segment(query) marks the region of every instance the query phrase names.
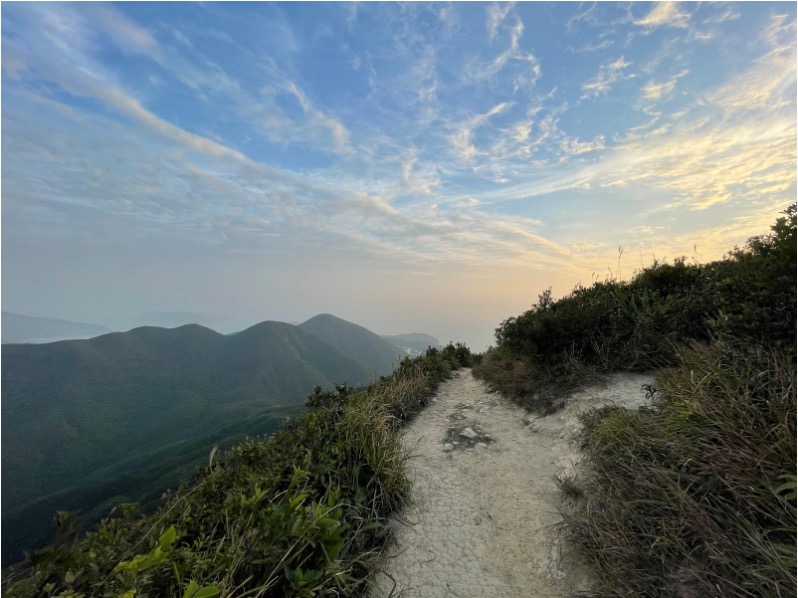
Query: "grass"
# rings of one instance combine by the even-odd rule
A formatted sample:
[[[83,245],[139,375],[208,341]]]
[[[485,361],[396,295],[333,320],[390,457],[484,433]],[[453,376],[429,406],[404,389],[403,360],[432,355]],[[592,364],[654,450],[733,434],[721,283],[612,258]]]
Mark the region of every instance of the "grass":
[[[597,596],[795,596],[796,583],[796,400],[794,363],[779,353],[760,350],[753,353],[725,347],[696,346],[679,351],[680,366],[660,372],[655,381],[659,389],[650,408],[638,410],[609,407],[586,413],[583,418],[582,448],[586,456],[588,475],[578,483],[584,500],[574,502],[566,518],[575,541],[582,546],[598,572]]]
[[[247,440],[221,455],[212,454],[208,466],[164,502],[153,515],[138,515],[133,505],[102,521],[97,529],[87,534],[75,533],[69,516],[60,515],[57,542],[30,557],[26,564],[7,573],[2,594],[12,597],[55,596],[181,596],[188,598],[219,596],[365,596],[370,572],[388,538],[388,516],[403,507],[411,489],[405,474],[406,451],[402,448],[396,431],[424,407],[439,383],[450,375],[451,370],[471,363],[471,355],[464,346],[449,346],[441,350],[431,349],[423,356],[402,362],[396,372],[361,392],[340,384],[334,393],[316,389],[309,397],[305,413],[266,440]]]

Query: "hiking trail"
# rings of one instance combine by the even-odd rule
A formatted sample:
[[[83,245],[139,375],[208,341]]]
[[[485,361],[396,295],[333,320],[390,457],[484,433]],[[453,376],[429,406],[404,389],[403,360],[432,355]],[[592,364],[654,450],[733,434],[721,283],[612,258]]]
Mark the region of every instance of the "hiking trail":
[[[611,403],[632,407],[645,403],[641,385],[651,383],[651,375],[613,374],[606,386],[589,388],[571,395],[564,409],[550,416],[537,417],[486,388],[485,384],[472,376],[470,369],[461,369],[442,385],[431,404],[403,431],[402,442],[411,453],[407,472],[413,484],[412,504],[392,522],[397,540],[388,550],[382,571],[375,574],[373,598],[401,597],[410,598],[502,598],[567,596],[569,592],[588,589],[590,581],[589,570],[567,555],[558,525],[562,519],[558,509],[561,500],[556,477],[573,476],[580,454],[572,439],[579,429],[578,414],[589,408]]]

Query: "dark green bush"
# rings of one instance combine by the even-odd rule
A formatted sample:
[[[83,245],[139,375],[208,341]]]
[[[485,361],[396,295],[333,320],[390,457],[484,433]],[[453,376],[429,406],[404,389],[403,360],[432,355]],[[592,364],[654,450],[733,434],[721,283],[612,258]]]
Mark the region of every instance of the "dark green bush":
[[[566,394],[582,381],[593,382],[596,374],[620,370],[643,371],[676,364],[678,347],[695,341],[708,342],[715,338],[724,338],[751,345],[769,348],[794,346],[796,335],[796,210],[793,204],[777,222],[769,235],[751,239],[743,249],[735,249],[723,260],[702,265],[688,264],[683,257],[670,264],[656,263],[636,274],[630,282],[599,281],[588,288],[580,286],[561,299],[553,300],[550,290],[544,292],[532,308],[520,316],[506,320],[496,331],[497,348],[489,352],[474,371],[496,389],[532,408],[540,403],[544,411],[553,401],[529,400],[534,396]]]

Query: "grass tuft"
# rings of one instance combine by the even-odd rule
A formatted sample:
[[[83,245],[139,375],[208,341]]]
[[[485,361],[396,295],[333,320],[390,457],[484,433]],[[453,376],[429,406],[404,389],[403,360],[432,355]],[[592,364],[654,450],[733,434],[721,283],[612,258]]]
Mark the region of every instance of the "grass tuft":
[[[660,373],[656,379],[659,390],[651,407],[634,411],[616,407],[598,409],[583,415],[582,447],[587,459],[588,477],[583,481],[584,499],[573,504],[567,518],[574,537],[594,563],[598,574],[597,596],[795,596],[796,527],[796,399],[794,362],[780,353],[760,350],[753,353],[727,347],[697,345],[679,351],[680,366]]]

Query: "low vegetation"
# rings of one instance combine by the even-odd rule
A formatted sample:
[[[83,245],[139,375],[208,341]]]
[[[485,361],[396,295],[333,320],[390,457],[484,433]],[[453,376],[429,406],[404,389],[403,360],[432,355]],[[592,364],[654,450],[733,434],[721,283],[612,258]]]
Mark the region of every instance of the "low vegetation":
[[[599,575],[595,594],[605,596],[699,597],[708,596],[795,596],[796,587],[796,420],[795,363],[779,352],[761,349],[742,352],[716,343],[679,350],[680,366],[663,371],[657,378],[658,390],[650,408],[638,410],[609,407],[585,414],[582,447],[588,461],[584,480],[576,480],[584,498],[575,502],[566,518],[575,539],[594,561]]]
[[[547,291],[528,313],[505,321],[497,331],[497,344],[473,370],[495,388],[532,410],[545,413],[558,409],[565,395],[614,371],[659,370],[649,391],[652,405],[636,411],[610,406],[584,414],[581,444],[586,458],[579,479],[562,480],[566,530],[595,566],[597,582],[591,593],[596,596],[660,597],[747,596],[795,596],[796,569],[796,205],[792,205],[765,236],[754,238],[719,261],[701,265],[681,259],[671,264],[653,264],[627,282],[610,280],[579,288],[556,302]]]
[[[751,239],[743,249],[736,248],[723,260],[705,264],[690,264],[684,257],[671,264],[656,263],[640,272],[630,281],[600,281],[589,287],[578,286],[566,297],[554,301],[550,290],[543,293],[532,309],[518,317],[509,318],[496,330],[497,346],[489,350],[473,372],[497,390],[533,410],[548,412],[558,405],[564,396],[612,371],[645,371],[678,364],[678,347],[697,341],[707,343],[715,339],[729,339],[743,343],[794,351],[796,335],[796,208],[793,204],[773,227],[771,234]]]
[[[68,514],[59,513],[57,541],[45,549],[32,555],[24,565],[7,572],[3,594],[11,597],[58,596],[74,598],[86,596],[207,598],[214,596],[353,596],[365,594],[370,567],[388,538],[387,517],[406,503],[410,488],[403,466],[409,454],[401,447],[396,430],[422,409],[440,383],[455,369],[473,363],[467,347],[450,345],[441,350],[429,349],[422,357],[404,360],[394,373],[360,392],[340,384],[334,392],[313,391],[301,416],[265,440],[249,439],[221,455],[211,454],[208,465],[192,481],[166,497],[155,513],[141,516],[134,505],[125,505],[87,534],[75,533]]]

